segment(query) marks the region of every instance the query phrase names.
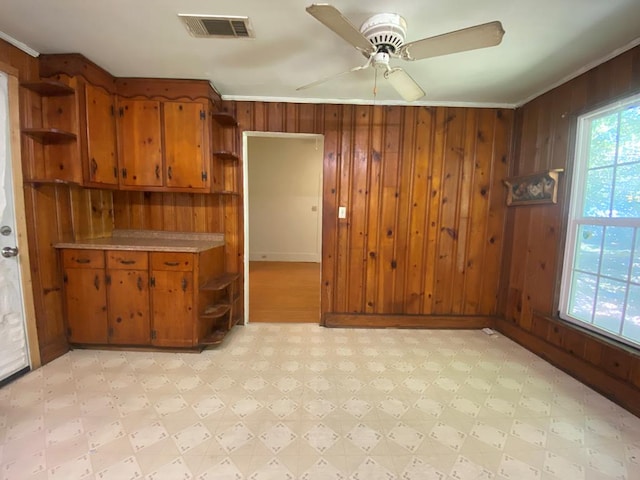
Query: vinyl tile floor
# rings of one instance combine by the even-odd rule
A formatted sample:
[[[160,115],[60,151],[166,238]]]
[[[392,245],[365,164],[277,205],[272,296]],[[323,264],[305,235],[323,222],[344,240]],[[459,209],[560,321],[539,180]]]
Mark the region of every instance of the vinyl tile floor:
[[[499,334],[489,336],[479,331],[331,329],[306,324],[254,324],[235,328],[220,347],[198,353],[153,353],[88,350],[75,350],[0,389],[0,478],[10,480],[49,479],[151,480],[224,479],[276,480],[477,479],[640,479],[640,419]]]

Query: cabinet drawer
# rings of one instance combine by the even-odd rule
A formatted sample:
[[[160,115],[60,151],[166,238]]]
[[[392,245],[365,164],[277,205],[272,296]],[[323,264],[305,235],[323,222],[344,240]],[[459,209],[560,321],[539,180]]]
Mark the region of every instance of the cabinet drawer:
[[[151,269],[156,270],[164,270],[187,271],[193,271],[194,254],[188,253],[164,252],[150,252]]]
[[[104,268],[104,252],[101,250],[73,249],[66,249],[62,251],[64,268]]]
[[[143,251],[134,251],[112,250],[107,252],[107,268],[112,269],[123,269],[146,270],[148,267],[148,253]]]

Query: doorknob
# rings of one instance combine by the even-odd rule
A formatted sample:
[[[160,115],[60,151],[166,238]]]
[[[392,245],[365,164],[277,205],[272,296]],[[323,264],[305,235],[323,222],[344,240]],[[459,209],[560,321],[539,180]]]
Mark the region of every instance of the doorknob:
[[[1,255],[6,258],[14,257],[18,255],[18,248],[16,247],[3,247],[1,251]]]

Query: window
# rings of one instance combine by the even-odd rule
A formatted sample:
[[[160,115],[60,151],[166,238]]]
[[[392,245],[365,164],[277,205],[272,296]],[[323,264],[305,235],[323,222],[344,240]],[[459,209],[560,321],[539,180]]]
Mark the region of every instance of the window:
[[[578,119],[578,130],[562,281],[560,307],[560,317],[636,347],[640,347],[640,95],[582,116]]]

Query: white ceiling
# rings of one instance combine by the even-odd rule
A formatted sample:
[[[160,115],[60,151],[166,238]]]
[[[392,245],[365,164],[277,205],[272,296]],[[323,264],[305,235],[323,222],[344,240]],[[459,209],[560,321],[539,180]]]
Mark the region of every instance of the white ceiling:
[[[0,0],[0,37],[12,39],[40,53],[81,53],[116,76],[209,79],[225,99],[321,102],[369,103],[373,101],[374,69],[369,69],[344,76],[308,90],[296,91],[297,87],[364,63],[364,56],[304,11],[310,0]],[[400,13],[408,22],[407,42],[495,20],[501,20],[506,33],[500,46],[412,62],[392,61],[393,65],[401,65],[426,90],[426,96],[413,104],[515,106],[622,51],[640,43],[640,0],[376,0],[364,1],[334,0],[333,4],[357,27],[373,13],[387,12]],[[177,13],[236,15],[249,15],[255,34],[255,39],[193,38],[178,19]],[[396,93],[380,78],[375,102],[404,104]]]

